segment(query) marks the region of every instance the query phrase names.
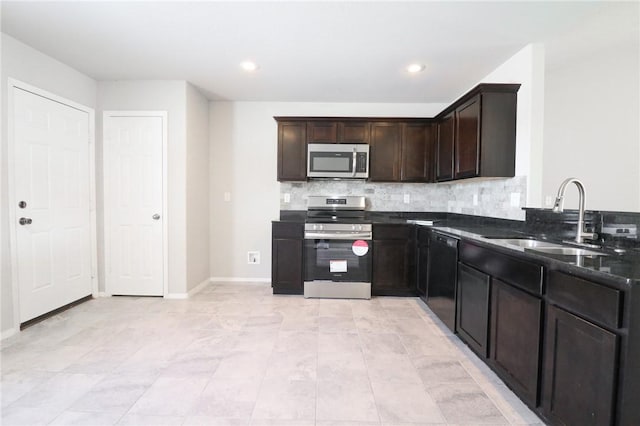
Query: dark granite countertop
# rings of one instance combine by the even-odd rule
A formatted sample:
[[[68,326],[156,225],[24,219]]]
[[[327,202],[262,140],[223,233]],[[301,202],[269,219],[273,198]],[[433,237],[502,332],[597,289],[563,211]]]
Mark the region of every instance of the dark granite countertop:
[[[461,229],[456,227],[438,226],[433,226],[432,229],[453,236],[478,243],[487,247],[497,249],[501,252],[519,256],[525,256],[528,260],[540,263],[549,268],[596,281],[601,281],[617,286],[640,285],[640,253],[635,251],[628,251],[622,254],[609,250],[590,250],[607,253],[605,256],[563,255],[544,253],[528,248],[519,247],[503,243],[495,237],[506,238],[516,236],[508,232],[504,233],[494,233],[490,229],[482,227]],[[526,234],[530,237],[568,246],[569,245],[558,240],[534,235]],[[487,235],[494,238],[486,238]]]
[[[591,250],[605,252],[606,256],[584,256],[551,254],[506,244],[496,239],[505,238],[533,238],[566,245],[564,236],[539,229],[530,227],[523,221],[519,221],[437,212],[367,212],[365,220],[375,224],[404,224],[416,221],[433,221],[432,229],[457,237],[472,241],[508,254],[527,257],[531,261],[540,263],[548,268],[561,271],[588,279],[605,282],[617,286],[628,287],[632,285],[640,285],[640,250],[632,248],[623,253],[616,253],[605,245],[604,250]],[[306,211],[281,211],[280,221],[295,222],[304,222],[306,218]]]

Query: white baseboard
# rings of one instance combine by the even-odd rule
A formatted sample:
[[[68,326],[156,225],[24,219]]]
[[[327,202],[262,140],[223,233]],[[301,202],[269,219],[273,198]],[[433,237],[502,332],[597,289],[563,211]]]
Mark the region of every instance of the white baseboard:
[[[112,295],[108,293],[104,292],[99,292],[97,295],[97,297],[105,298],[112,297]]]
[[[3,331],[0,335],[0,341],[1,341],[10,337],[14,336],[19,331],[15,328],[10,328],[10,329]]]
[[[170,293],[164,296],[164,298],[169,299],[187,299],[191,297],[204,289],[211,282],[209,278],[207,278],[196,286],[190,290],[186,293]]]
[[[165,299],[188,299],[189,297],[189,293],[169,293],[164,296]]]
[[[190,290],[188,292],[188,297],[190,297],[196,294],[201,291],[208,285],[211,283],[211,279],[207,278],[199,284]]]
[[[272,278],[249,278],[227,277],[211,277],[210,280],[212,282],[222,282],[245,283],[270,283]]]

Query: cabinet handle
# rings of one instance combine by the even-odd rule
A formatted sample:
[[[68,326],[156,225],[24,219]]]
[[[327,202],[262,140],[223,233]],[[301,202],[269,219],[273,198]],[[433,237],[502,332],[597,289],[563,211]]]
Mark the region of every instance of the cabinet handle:
[[[352,167],[353,170],[352,175],[354,178],[356,175],[356,168],[357,152],[356,148],[353,148],[353,152]]]

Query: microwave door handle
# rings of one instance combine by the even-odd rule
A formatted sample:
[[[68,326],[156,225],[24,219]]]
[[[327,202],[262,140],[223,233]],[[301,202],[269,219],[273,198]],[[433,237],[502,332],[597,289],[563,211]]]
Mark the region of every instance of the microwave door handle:
[[[357,154],[357,150],[354,146],[353,151],[352,170],[352,177],[355,177],[356,175],[356,170]]]

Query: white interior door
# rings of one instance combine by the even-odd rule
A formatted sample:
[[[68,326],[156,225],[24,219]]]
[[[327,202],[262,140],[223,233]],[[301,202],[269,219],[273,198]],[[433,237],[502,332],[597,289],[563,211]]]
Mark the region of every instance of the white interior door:
[[[160,296],[164,294],[163,268],[163,144],[166,115],[147,116],[124,113],[105,113],[104,122],[105,233],[106,291],[114,295],[135,295]]]
[[[92,294],[91,267],[92,252],[91,239],[90,169],[89,164],[90,118],[87,112],[33,93],[13,87],[14,194],[16,253],[19,294],[19,319],[22,323]]]

